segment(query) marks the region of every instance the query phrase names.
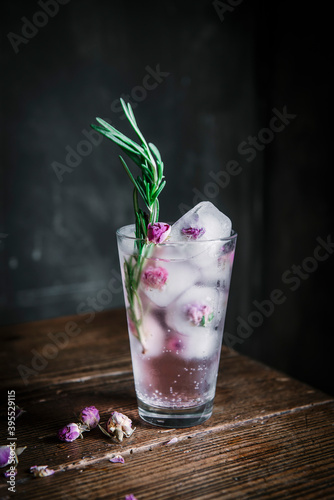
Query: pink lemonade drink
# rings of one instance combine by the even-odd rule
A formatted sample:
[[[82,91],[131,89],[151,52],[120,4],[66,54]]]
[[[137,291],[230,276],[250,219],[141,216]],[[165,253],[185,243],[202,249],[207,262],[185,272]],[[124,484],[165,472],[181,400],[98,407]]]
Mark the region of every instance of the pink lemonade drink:
[[[135,303],[129,304],[127,289],[124,284],[124,290],[135,387],[138,403],[139,415],[146,421],[157,425],[171,427],[186,427],[198,424],[208,419],[212,414],[231,276],[237,235],[222,238],[205,240],[186,237],[178,241],[173,241],[173,233],[164,243],[148,246],[142,255]],[[125,285],[128,263],[134,264],[136,257],[136,240],[134,236],[134,226],[126,226],[117,231],[118,247],[123,280]],[[136,313],[137,325],[133,320],[133,309]]]

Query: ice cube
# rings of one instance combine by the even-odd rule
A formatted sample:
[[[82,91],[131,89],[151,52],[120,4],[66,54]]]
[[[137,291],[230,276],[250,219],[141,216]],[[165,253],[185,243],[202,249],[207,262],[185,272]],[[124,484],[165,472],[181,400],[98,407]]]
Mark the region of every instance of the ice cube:
[[[203,201],[191,209],[172,225],[169,241],[184,241],[211,240],[219,238],[225,238],[231,235],[232,224],[229,218],[215,207],[211,202]]]
[[[133,224],[131,225],[125,226],[120,229],[118,233],[118,245],[119,251],[123,253],[125,256],[129,256],[133,254],[134,253],[136,249],[135,240],[135,225]]]
[[[173,336],[169,338],[167,345],[168,351],[179,357],[186,359],[191,359],[195,358],[202,359],[210,356],[219,349],[220,338],[217,333],[207,328],[204,334],[202,329],[196,332],[192,335],[183,335],[175,332]]]
[[[222,242],[216,240],[219,239],[229,237],[231,233],[232,225],[230,219],[221,212],[210,202],[201,202],[185,214],[177,221],[173,224],[169,239],[170,242],[182,242],[186,244],[183,249],[184,255],[188,258],[195,259],[193,263],[197,266],[201,268],[209,266],[212,260],[218,257],[222,246]]]
[[[152,302],[161,307],[167,306],[172,302],[185,290],[195,284],[199,277],[199,271],[184,260],[172,262],[168,262],[152,259],[148,259],[143,271],[140,285],[140,289]]]
[[[182,294],[179,298],[168,307],[166,313],[166,322],[168,326],[183,335],[193,335],[198,331],[203,333],[208,329],[215,328],[218,324],[221,318],[221,308],[219,302],[220,294],[218,290],[212,287],[193,286]],[[201,312],[205,319],[202,321]],[[206,310],[202,309],[207,306]]]
[[[163,352],[165,340],[165,331],[161,323],[155,318],[153,314],[149,314],[148,312],[144,312],[141,324],[139,328],[142,336],[143,345],[138,340],[134,326],[129,321],[129,327],[131,347],[137,355],[141,355],[143,351],[143,347],[145,348],[145,356],[150,357],[155,357],[161,355]]]
[[[223,312],[222,296],[217,289],[210,287],[206,287],[194,286],[183,294],[167,308],[166,317],[166,322],[170,328],[177,332],[179,341],[182,346],[182,356],[189,358],[200,358],[209,356],[219,348],[220,336],[219,328]]]
[[[218,286],[223,289],[227,288],[228,290],[231,277],[233,260],[233,255],[228,254],[226,255],[222,253],[221,248],[218,255],[215,255],[213,259],[207,259],[210,265],[205,265],[205,262],[198,263],[200,270],[200,282],[208,286]],[[194,262],[198,262],[198,261],[201,256],[197,256],[199,257],[195,257]]]

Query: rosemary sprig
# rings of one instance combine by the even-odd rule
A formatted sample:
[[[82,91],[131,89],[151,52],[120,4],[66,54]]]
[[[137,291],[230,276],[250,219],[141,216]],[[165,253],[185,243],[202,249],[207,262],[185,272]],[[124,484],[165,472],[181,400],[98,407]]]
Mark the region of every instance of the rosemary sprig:
[[[163,173],[164,166],[158,149],[153,143],[147,143],[137,124],[131,105],[121,98],[120,101],[124,112],[134,131],[140,140],[140,145],[126,136],[100,117],[96,119],[99,125],[92,124],[91,127],[117,144],[140,169],[142,175],[135,178],[122,156],[118,156],[127,174],[134,186],[133,195],[133,203],[135,215],[135,234],[137,239],[137,248],[138,254],[132,256],[124,263],[125,283],[129,305],[129,316],[135,326],[138,337],[145,350],[143,336],[141,331],[142,317],[142,307],[138,291],[144,260],[149,254],[152,246],[147,240],[147,233],[148,223],[153,224],[159,220],[159,203],[158,198],[166,183]],[[148,212],[143,211],[139,206],[139,196],[141,197]]]

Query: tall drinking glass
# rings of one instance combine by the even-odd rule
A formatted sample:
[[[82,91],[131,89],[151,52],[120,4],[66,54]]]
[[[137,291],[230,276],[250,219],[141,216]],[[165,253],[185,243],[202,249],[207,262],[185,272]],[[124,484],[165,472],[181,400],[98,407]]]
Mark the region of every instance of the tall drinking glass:
[[[197,240],[193,241],[167,242],[145,246],[145,242],[134,237],[134,225],[117,229],[117,238],[126,309],[135,387],[140,417],[145,421],[159,426],[176,428],[197,425],[208,419],[212,414],[232,269],[237,238],[237,234],[233,232],[230,237],[206,241]],[[129,275],[133,278],[130,286]]]

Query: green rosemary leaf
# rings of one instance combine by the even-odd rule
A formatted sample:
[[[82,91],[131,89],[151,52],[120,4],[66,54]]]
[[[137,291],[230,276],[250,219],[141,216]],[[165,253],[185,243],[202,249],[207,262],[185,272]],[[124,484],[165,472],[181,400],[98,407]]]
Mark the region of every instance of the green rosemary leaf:
[[[148,200],[148,205],[149,207],[152,203],[151,198],[150,188],[148,183],[145,183],[146,194],[147,202]]]
[[[132,126],[134,130],[144,145],[147,147],[147,145],[146,141],[137,125],[136,121],[134,117],[133,111],[130,103],[126,104],[122,98],[120,100],[125,114]]]
[[[137,183],[132,174],[126,163],[122,157],[120,156],[119,155],[120,160],[128,175],[130,179],[133,183],[136,188],[137,190],[138,188]]]
[[[137,143],[120,132],[101,118],[96,118],[97,121],[101,123],[104,127],[100,127],[93,124],[91,126],[97,131],[103,134],[112,140],[118,143],[118,144],[122,143],[125,145],[127,144],[131,146],[133,150],[134,150],[141,154],[149,160],[149,156],[145,155],[145,151],[143,147],[137,144]]]
[[[155,156],[159,163],[160,162],[161,164],[161,157],[160,153],[158,149],[153,143],[148,143],[149,147]]]
[[[130,115],[131,121],[131,122],[137,126],[137,123],[131,106],[129,102],[126,106],[126,104],[122,98],[121,97],[120,101],[122,105],[124,111],[127,110],[129,117]]]
[[[162,181],[159,187],[155,193],[154,194],[152,198],[152,202],[155,202],[157,198],[158,197],[165,186],[166,185],[166,181]]]
[[[121,137],[115,135],[112,131],[110,131],[98,126],[92,125],[92,128],[99,132],[110,139],[117,144],[124,150],[128,151],[133,154],[135,154],[139,156],[144,155],[144,151],[141,147],[140,150],[137,144],[135,148],[134,148],[130,142],[130,141],[126,142],[120,138]]]
[[[101,118],[97,117],[96,118],[97,122],[101,124],[106,130],[109,130],[113,129],[112,125],[107,122]]]
[[[151,170],[145,165],[142,165],[143,171],[143,177],[151,184],[152,184],[154,180],[153,177]]]
[[[158,162],[157,164],[158,172],[158,176],[161,181],[164,177],[163,172],[164,166],[163,162]]]
[[[121,97],[120,101],[126,117],[135,133],[140,140],[140,144],[127,137],[106,121],[100,118],[96,119],[99,125],[91,125],[93,129],[110,139],[139,167],[141,174],[135,178],[124,159],[120,156],[121,163],[133,185],[133,204],[135,216],[135,233],[136,237],[134,251],[124,262],[125,287],[129,306],[127,311],[136,331],[136,335],[143,346],[143,353],[145,353],[145,334],[142,323],[142,307],[141,300],[138,290],[144,266],[152,251],[153,245],[147,241],[147,229],[149,223],[154,224],[159,220],[159,202],[158,197],[165,185],[163,171],[164,167],[159,150],[153,143],[147,143],[138,126],[130,103],[126,104]],[[147,208],[147,214],[139,207],[139,194]]]
[[[136,184],[138,191],[143,199],[147,207],[149,208],[149,205],[146,196],[146,190],[145,185],[142,179],[138,175],[136,182]]]

